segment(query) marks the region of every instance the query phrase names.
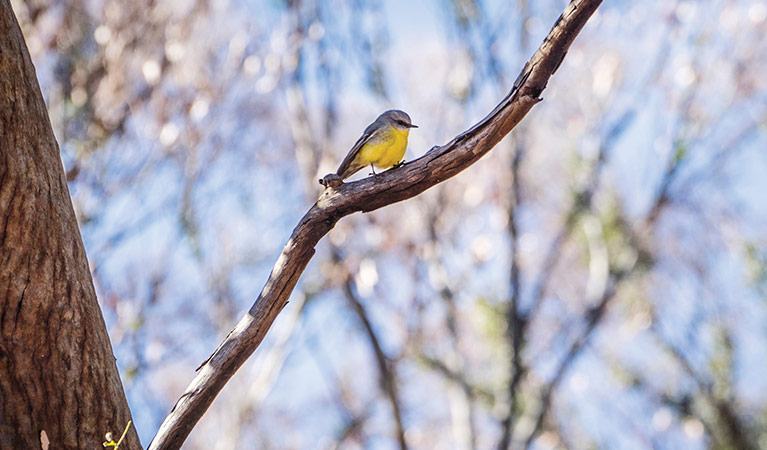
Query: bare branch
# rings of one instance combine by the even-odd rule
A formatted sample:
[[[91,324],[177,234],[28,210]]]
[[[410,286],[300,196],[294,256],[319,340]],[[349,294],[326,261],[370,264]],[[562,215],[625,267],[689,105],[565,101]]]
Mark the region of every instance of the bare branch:
[[[607,309],[616,297],[619,287],[633,275],[633,270],[643,260],[652,259],[652,254],[645,239],[650,235],[662,212],[668,205],[670,201],[670,187],[678,174],[679,159],[673,159],[669,164],[665,171],[651,208],[642,222],[636,229],[632,227],[626,222],[622,222],[622,227],[636,253],[635,257],[624,267],[613,269],[608,282],[601,293],[599,303],[588,311],[586,315],[586,328],[571,345],[566,355],[560,362],[553,378],[543,389],[540,399],[541,406],[535,422],[534,428],[525,441],[524,448],[529,449],[542,430],[545,420],[549,413],[553,394],[569,370],[572,364],[580,353],[590,341],[596,328],[604,317]]]
[[[540,95],[561,63],[569,47],[586,22],[600,4],[602,0],[576,0],[569,4],[539,48],[521,72],[511,91],[494,110],[478,123],[443,146],[434,147],[419,159],[377,176],[327,189],[296,227],[278,259],[266,284],[255,303],[210,358],[201,367],[199,372],[163,423],[149,448],[154,450],[179,448],[199,420],[228,380],[256,349],[279,313],[284,307],[301,274],[313,255],[316,244],[342,217],[357,212],[367,212],[413,197],[464,170],[489,151],[519,123],[534,105],[541,101]]]
[[[517,141],[511,169],[512,183],[512,203],[508,210],[508,227],[511,244],[511,260],[510,277],[511,295],[506,312],[507,328],[507,333],[511,350],[511,360],[509,369],[510,379],[508,384],[509,410],[501,422],[502,428],[502,435],[498,446],[500,450],[508,448],[513,436],[514,422],[518,404],[518,387],[523,375],[526,371],[521,358],[521,352],[524,345],[524,331],[527,326],[527,318],[520,310],[520,268],[518,251],[519,247],[519,237],[516,211],[521,202],[520,171],[521,162],[524,155],[524,144]]]
[[[364,306],[358,297],[355,283],[348,271],[345,275],[343,290],[347,300],[363,326],[368,340],[373,350],[379,371],[380,386],[392,409],[393,418],[396,426],[396,436],[400,449],[404,450],[408,448],[405,438],[405,432],[403,423],[396,379],[396,367],[393,360],[384,353],[377,335],[374,330]],[[340,253],[336,247],[334,253],[334,260],[340,261]]]

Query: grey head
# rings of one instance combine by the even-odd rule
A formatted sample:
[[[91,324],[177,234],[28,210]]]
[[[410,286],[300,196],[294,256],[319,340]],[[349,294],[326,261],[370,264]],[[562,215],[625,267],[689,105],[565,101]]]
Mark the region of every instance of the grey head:
[[[417,125],[412,124],[410,116],[402,110],[388,110],[381,114],[374,123],[389,124],[394,127],[402,130],[412,128],[418,128]]]

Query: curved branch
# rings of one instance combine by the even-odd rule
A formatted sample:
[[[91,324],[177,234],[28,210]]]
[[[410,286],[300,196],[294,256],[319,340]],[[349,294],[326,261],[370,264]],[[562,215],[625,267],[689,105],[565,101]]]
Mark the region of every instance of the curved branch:
[[[434,147],[422,157],[393,170],[387,171],[377,176],[327,189],[309,210],[294,230],[277,261],[263,290],[251,308],[208,360],[201,367],[197,375],[166,418],[150,446],[149,450],[178,449],[228,380],[256,349],[277,316],[287,303],[290,294],[315,251],[318,242],[342,217],[357,212],[368,212],[412,197],[466,169],[489,151],[516,126],[535,104],[541,101],[539,97],[553,73],[557,70],[573,40],[599,5],[602,0],[575,0],[568,5],[534,55],[525,65],[509,94],[481,121],[445,145]]]

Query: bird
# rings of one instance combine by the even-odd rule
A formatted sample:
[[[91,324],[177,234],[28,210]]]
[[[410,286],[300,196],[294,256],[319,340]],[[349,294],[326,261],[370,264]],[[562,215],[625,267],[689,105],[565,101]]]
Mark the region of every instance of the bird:
[[[388,110],[383,113],[365,129],[361,137],[357,140],[340,165],[336,173],[341,180],[345,179],[369,165],[375,175],[375,168],[386,169],[397,166],[402,162],[406,149],[409,130],[419,126],[412,124],[410,115],[400,110]]]

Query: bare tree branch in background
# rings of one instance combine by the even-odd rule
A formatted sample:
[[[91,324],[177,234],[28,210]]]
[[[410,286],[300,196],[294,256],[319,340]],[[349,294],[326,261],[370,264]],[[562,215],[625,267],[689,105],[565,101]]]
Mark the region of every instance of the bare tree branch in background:
[[[542,390],[539,410],[532,433],[526,439],[524,447],[530,448],[545,426],[546,418],[551,408],[553,394],[578,355],[588,344],[598,324],[604,317],[607,309],[617,295],[620,287],[633,277],[637,277],[636,268],[654,264],[657,257],[654,253],[652,240],[663,212],[675,201],[672,190],[680,178],[682,183],[678,190],[690,189],[693,184],[700,181],[706,170],[713,171],[717,164],[709,163],[686,178],[680,177],[680,170],[688,161],[689,155],[678,150],[669,160],[644,219],[635,225],[622,217],[619,218],[619,225],[628,245],[637,256],[627,266],[612,267],[610,280],[598,304],[586,314],[586,327],[572,343],[564,358],[560,362],[553,377]],[[748,431],[734,410],[731,399],[718,398],[714,395],[711,383],[704,380],[687,360],[685,354],[663,339],[654,325],[654,332],[661,340],[665,348],[698,386],[698,390],[715,414],[715,424],[706,424],[706,419],[700,418],[719,445],[748,449],[754,447],[748,435]],[[755,122],[746,122],[734,136],[716,154],[715,159],[719,161],[723,158],[732,154],[753,129]],[[632,116],[626,113],[607,136],[613,137],[623,129],[623,122]],[[578,195],[588,194],[583,209],[591,210],[591,198],[594,194],[595,185]],[[613,139],[608,139],[600,151],[600,162],[598,168],[602,166],[604,150]],[[566,228],[557,235],[565,238]],[[575,212],[574,208],[567,216],[572,217]]]
[[[277,262],[262,292],[248,313],[203,366],[164,422],[150,445],[150,449],[167,449],[180,447],[196,423],[228,380],[258,346],[274,320],[287,303],[289,295],[312,256],[316,244],[342,217],[360,211],[371,211],[396,202],[411,198],[467,168],[489,151],[518,124],[531,108],[536,104],[549,79],[560,65],[571,43],[601,2],[597,0],[583,0],[570,3],[533,57],[525,66],[508,96],[484,119],[446,145],[432,148],[426,155],[395,170],[354,183],[344,184],[336,189],[328,189],[298,224]]]
[[[648,246],[644,239],[650,236],[662,210],[668,203],[668,194],[667,190],[676,173],[676,164],[672,162],[669,166],[653,203],[645,219],[637,229],[629,228],[629,225],[623,222],[628,243],[633,245],[634,258],[618,267],[610,267],[610,277],[601,294],[598,303],[591,308],[585,315],[586,321],[586,327],[572,343],[565,356],[559,363],[552,378],[543,389],[540,398],[540,409],[534,422],[534,428],[525,441],[524,449],[531,448],[532,444],[543,428],[545,420],[550,410],[553,394],[578,355],[589,342],[597,326],[604,317],[609,306],[615,297],[622,282],[629,278],[633,273],[636,266],[650,260]]]
[[[641,102],[638,98],[631,106],[620,113],[602,134],[597,155],[588,169],[587,181],[573,194],[569,209],[564,214],[563,221],[544,254],[543,261],[537,275],[533,281],[530,297],[526,308],[520,305],[520,291],[522,287],[519,264],[517,260],[518,238],[516,211],[522,200],[520,196],[521,187],[519,179],[522,173],[519,167],[525,151],[524,144],[518,140],[525,135],[515,135],[516,147],[511,170],[511,204],[509,208],[508,226],[511,244],[511,273],[510,280],[511,292],[506,313],[507,331],[511,355],[508,386],[509,406],[507,413],[501,420],[502,434],[497,448],[505,449],[512,445],[515,419],[522,413],[517,401],[521,379],[529,369],[529,361],[523,361],[523,352],[530,325],[536,318],[553,277],[555,267],[563,256],[563,250],[579,221],[592,211],[594,198],[602,182],[604,169],[609,155],[616,143],[635,119],[637,106]],[[665,50],[659,52],[650,72],[643,84],[649,86],[661,73],[667,54]],[[593,330],[603,315],[604,297],[591,312],[586,314],[587,328]],[[547,391],[542,396],[543,409],[548,409],[551,393]],[[565,371],[558,371],[548,388],[559,383]],[[576,356],[578,350],[565,360]],[[520,36],[528,36],[523,30]]]
[[[476,402],[478,395],[491,396],[479,387],[470,383],[467,371],[466,356],[462,350],[459,329],[461,314],[453,286],[462,284],[448,278],[443,254],[440,246],[442,234],[438,230],[438,220],[448,206],[449,201],[445,189],[439,189],[437,202],[430,206],[427,215],[427,224],[429,240],[424,246],[426,248],[424,257],[419,259],[417,272],[425,274],[427,279],[422,281],[430,284],[444,307],[444,329],[446,336],[437,338],[441,344],[446,344],[447,350],[444,354],[433,354],[426,348],[428,344],[422,335],[422,329],[419,325],[420,318],[414,319],[415,329],[409,330],[406,355],[444,379],[446,395],[450,406],[451,426],[451,441],[456,449],[476,449],[477,433],[475,421]]]
[[[524,334],[526,327],[526,323],[529,319],[520,308],[521,293],[520,268],[518,255],[519,237],[516,211],[521,201],[520,165],[524,156],[524,145],[517,141],[511,167],[511,204],[508,208],[508,227],[511,246],[511,258],[510,281],[511,291],[506,313],[507,329],[507,335],[511,348],[510,369],[509,367],[510,378],[508,385],[509,408],[505,417],[501,420],[502,434],[498,449],[507,449],[512,440],[514,421],[518,406],[518,386],[526,370],[522,361],[521,351],[524,345]]]
[[[372,347],[379,374],[379,384],[391,407],[396,429],[396,436],[400,449],[404,450],[408,448],[405,438],[405,433],[398,391],[395,361],[384,353],[377,335],[374,330],[364,306],[360,300],[352,275],[348,270],[344,273],[343,290],[346,298],[364,328],[366,337]],[[340,250],[334,246],[333,258],[335,263],[339,264],[341,260]]]

